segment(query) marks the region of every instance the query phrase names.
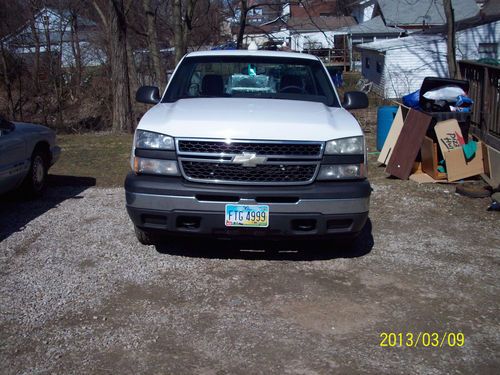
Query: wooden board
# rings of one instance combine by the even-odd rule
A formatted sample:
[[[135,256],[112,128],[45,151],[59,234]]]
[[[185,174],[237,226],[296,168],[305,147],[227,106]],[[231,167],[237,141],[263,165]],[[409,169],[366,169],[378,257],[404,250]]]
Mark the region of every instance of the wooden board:
[[[405,180],[409,177],[415,160],[417,156],[426,133],[432,119],[432,117],[422,112],[410,108],[402,129],[393,150],[385,171],[391,175]]]
[[[404,124],[404,120],[408,112],[408,108],[403,106],[399,106],[398,110],[395,116],[380,154],[377,160],[380,164],[386,165],[392,153],[394,147],[396,143]]]
[[[422,171],[433,179],[436,180],[446,179],[446,173],[439,172],[437,169],[438,167],[438,163],[437,144],[430,138],[426,136],[423,141],[420,151],[421,152],[422,166]]]
[[[500,187],[500,150],[495,149],[490,146],[485,146],[487,147],[483,147],[483,155],[485,167],[485,172],[483,175],[483,177],[488,184],[494,188]]]
[[[409,179],[420,184],[423,183],[436,183],[439,181],[432,178],[432,177],[425,173],[416,173],[409,176]]]

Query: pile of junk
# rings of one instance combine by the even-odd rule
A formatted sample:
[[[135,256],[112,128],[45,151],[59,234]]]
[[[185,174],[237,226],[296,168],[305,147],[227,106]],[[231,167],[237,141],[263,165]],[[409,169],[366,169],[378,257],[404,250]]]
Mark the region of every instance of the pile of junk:
[[[482,180],[488,175],[490,168],[488,157],[488,149],[484,143],[469,134],[474,101],[468,95],[469,81],[432,77],[428,77],[423,80],[420,89],[403,97],[401,102],[396,105],[379,107],[377,115],[377,148],[380,152],[378,161],[389,175],[405,180],[409,179],[418,183],[455,183],[457,193],[471,197],[492,197],[491,210],[500,210],[500,186],[490,186]]]

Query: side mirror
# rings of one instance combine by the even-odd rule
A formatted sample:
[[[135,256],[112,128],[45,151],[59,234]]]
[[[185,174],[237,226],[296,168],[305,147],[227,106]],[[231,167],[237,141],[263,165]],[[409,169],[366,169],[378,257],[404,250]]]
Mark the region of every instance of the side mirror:
[[[139,102],[147,104],[157,104],[159,103],[161,98],[160,97],[159,88],[154,86],[142,86],[137,90],[136,95],[136,101]]]
[[[369,104],[368,97],[364,92],[356,91],[352,91],[350,92],[346,92],[344,95],[344,99],[342,105],[345,109],[358,109],[367,108]]]
[[[7,132],[13,131],[15,129],[15,125],[11,122],[0,116],[0,130]]]

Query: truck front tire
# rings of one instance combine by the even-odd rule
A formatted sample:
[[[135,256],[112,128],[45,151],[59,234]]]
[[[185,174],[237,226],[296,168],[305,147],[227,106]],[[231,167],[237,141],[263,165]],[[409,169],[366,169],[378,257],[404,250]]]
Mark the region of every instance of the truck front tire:
[[[134,226],[136,236],[139,242],[144,245],[153,245],[157,242],[157,238],[153,233],[149,231],[145,231],[140,228],[136,226]]]

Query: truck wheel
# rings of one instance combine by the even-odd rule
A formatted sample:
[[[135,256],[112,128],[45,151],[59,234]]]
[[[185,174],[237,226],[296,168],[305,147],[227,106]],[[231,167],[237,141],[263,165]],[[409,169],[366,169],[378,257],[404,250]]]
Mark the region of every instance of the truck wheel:
[[[145,231],[136,226],[134,227],[136,236],[139,242],[144,245],[152,245],[156,243],[157,238],[151,232],[147,231]]]
[[[28,173],[23,183],[23,187],[27,194],[32,197],[39,197],[43,192],[46,186],[47,175],[48,171],[48,159],[46,153],[39,149],[35,149],[32,156],[30,168]]]

